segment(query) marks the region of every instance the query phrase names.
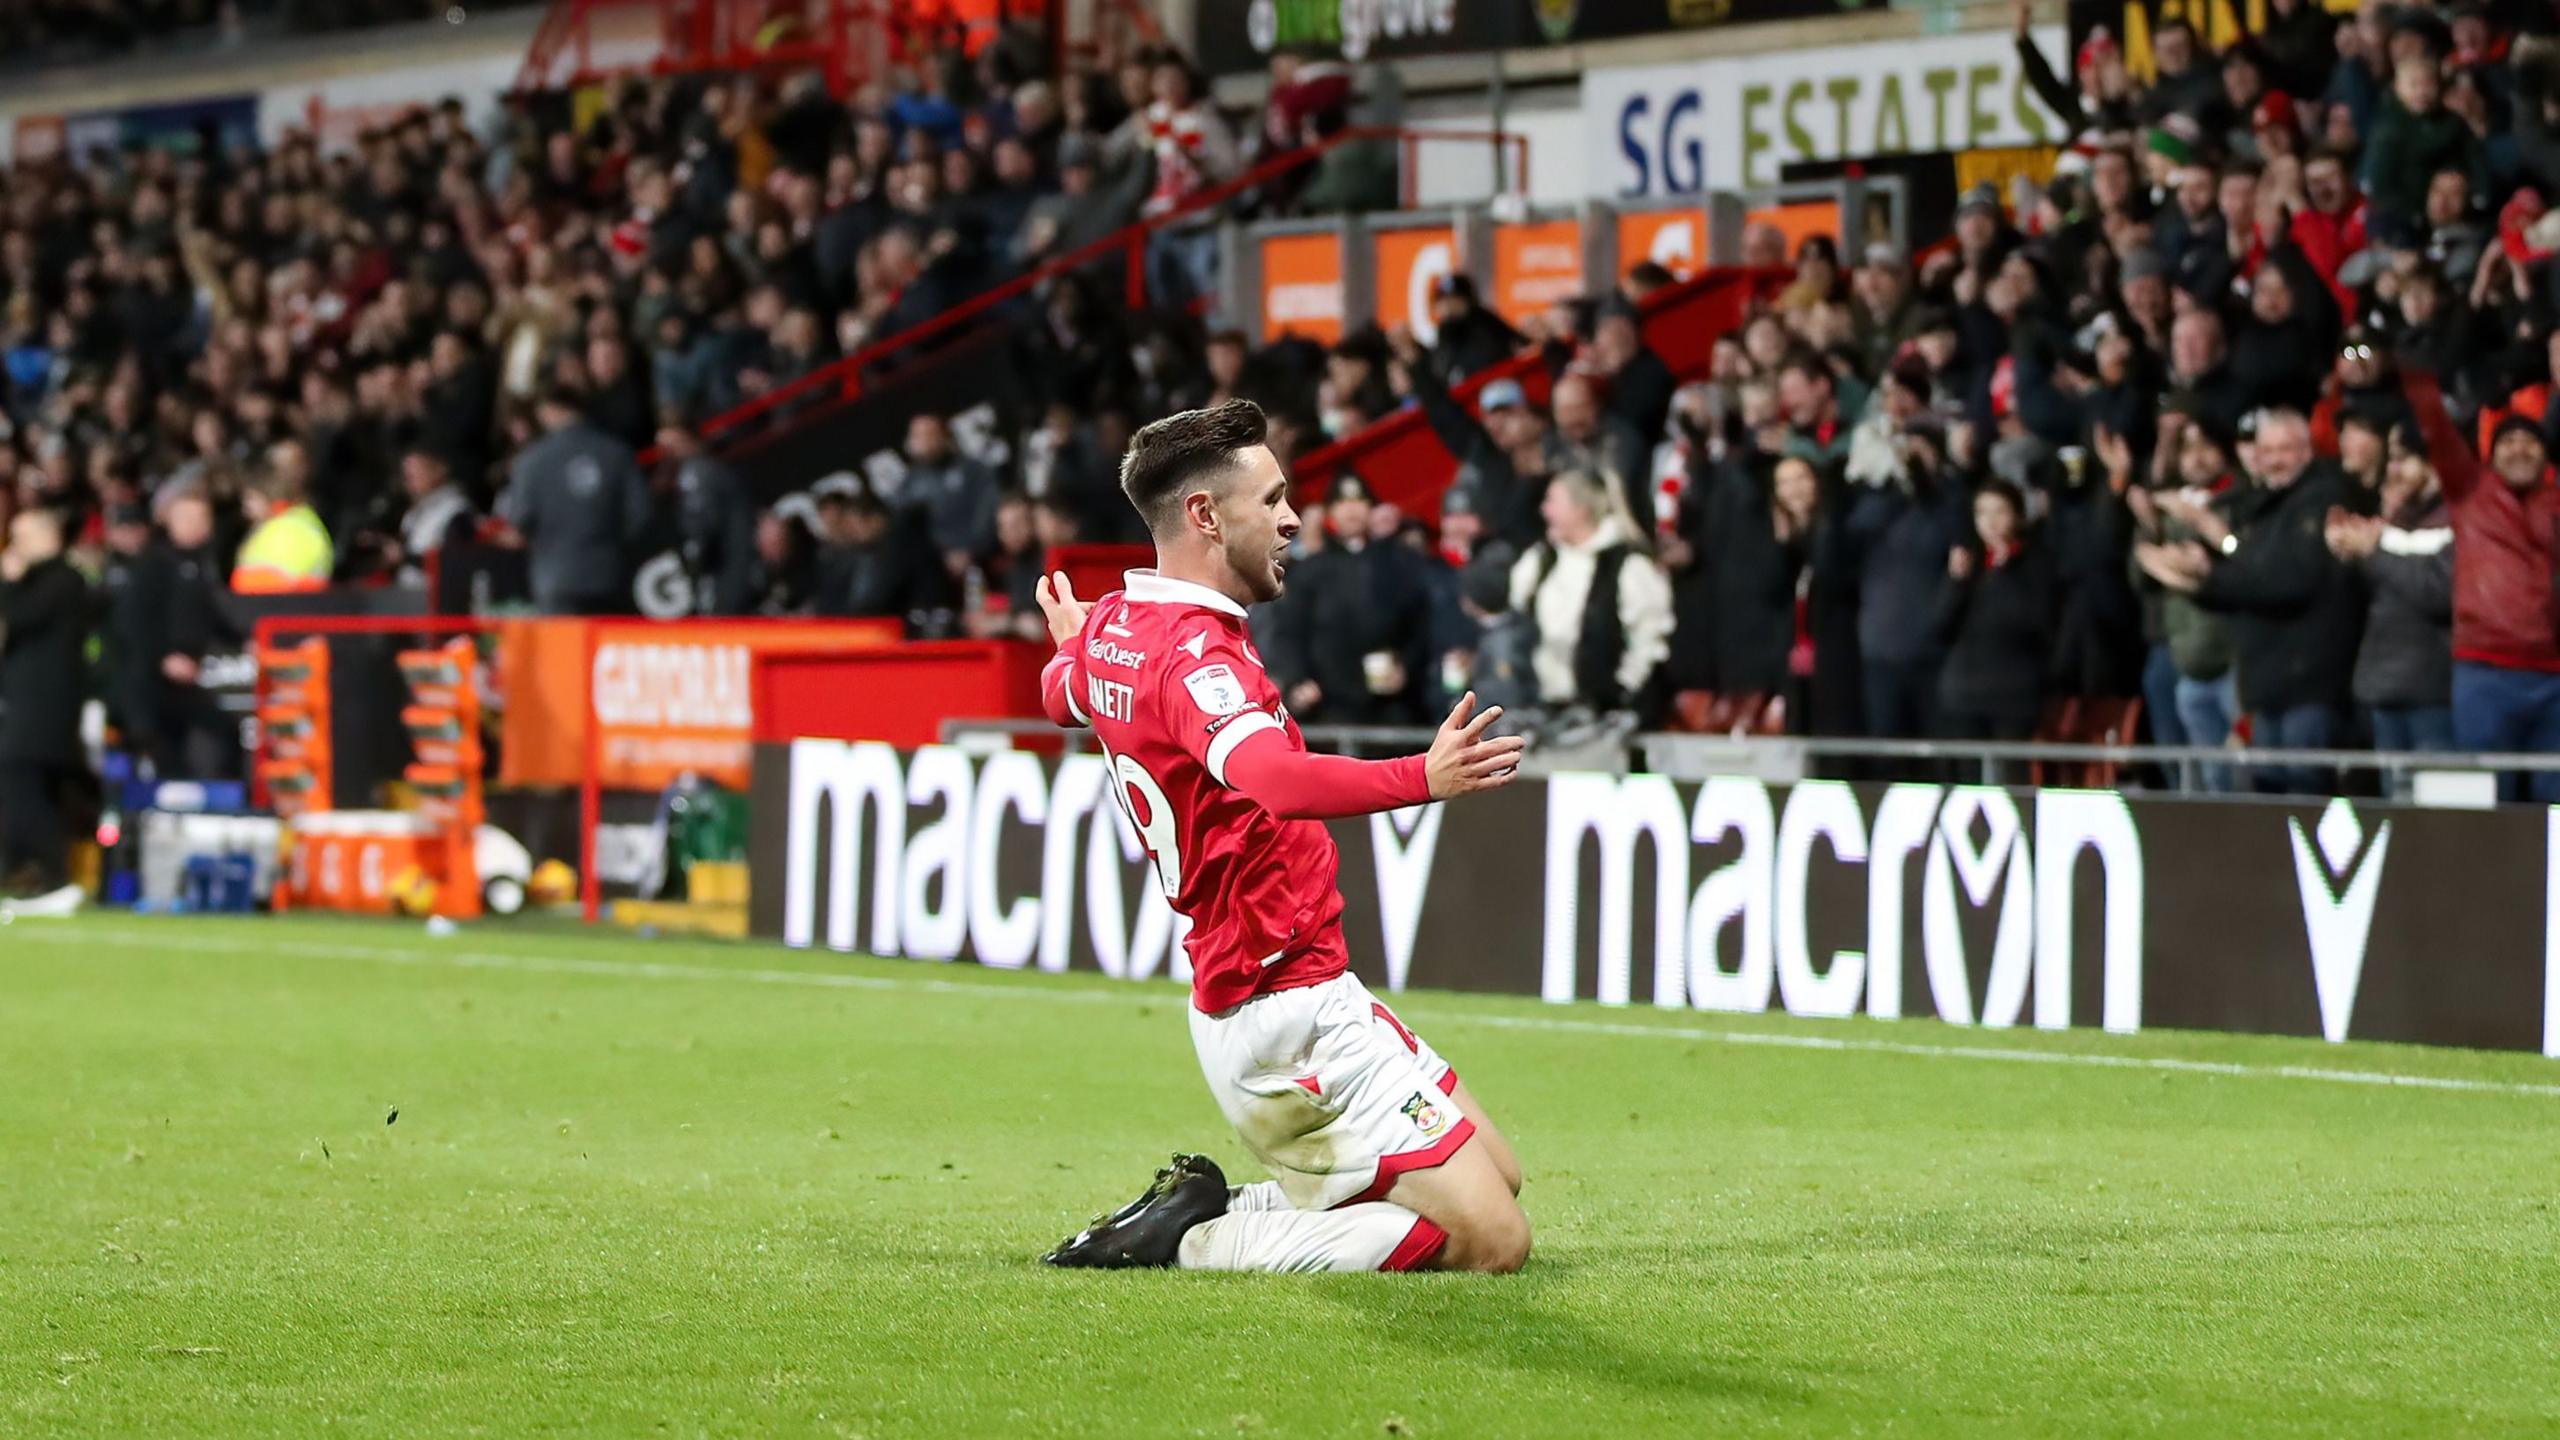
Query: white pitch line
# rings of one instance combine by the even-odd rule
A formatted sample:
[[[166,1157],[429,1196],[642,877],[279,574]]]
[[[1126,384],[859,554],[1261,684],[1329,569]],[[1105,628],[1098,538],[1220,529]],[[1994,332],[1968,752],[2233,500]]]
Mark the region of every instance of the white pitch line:
[[[217,953],[353,960],[405,966],[447,966],[524,972],[703,981],[729,981],[851,989],[982,994],[1006,998],[1031,997],[1077,1002],[1113,1002],[1121,997],[1098,991],[1038,990],[995,982],[894,978],[767,968],[747,969],[640,961],[602,961],[532,954],[437,949],[432,951],[290,941],[246,942],[196,936],[182,941],[184,948]],[[132,945],[168,944],[169,937],[134,931],[81,930],[14,930],[10,936],[70,945],[95,941]]]
[[[2340,1084],[2508,1094],[2560,1098],[2560,1084],[2497,1081],[2291,1065],[2270,1066],[2169,1057],[2149,1057],[1964,1045],[1936,1045],[1881,1040],[1711,1029],[1666,1025],[1650,1026],[1579,1020],[1561,1017],[1461,1016],[1441,1018],[1491,1027],[1706,1041],[1749,1046],[1889,1054],[1937,1058],[2091,1066],[2248,1078],[2280,1078]]]
[[[2345,1085],[2560,1098],[2560,1084],[2500,1081],[2294,1065],[2272,1065],[1970,1045],[1935,1045],[1913,1042],[1664,1025],[1642,1025],[1550,1016],[1471,1015],[1426,1009],[1416,1012],[1442,1023],[1550,1033],[1710,1042],[1746,1046],[1951,1059],[2144,1070],[2234,1078],[2283,1079]],[[192,935],[181,943],[189,950],[350,960],[407,966],[446,966],[519,972],[930,993],[950,993],[1085,1003],[1115,1003],[1127,997],[1105,990],[1032,987],[1001,982],[871,976],[771,968],[739,968],[642,961],[601,961],[515,952],[396,948],[297,941],[248,942]],[[172,937],[139,931],[51,930],[13,926],[10,938],[57,943],[165,944]]]

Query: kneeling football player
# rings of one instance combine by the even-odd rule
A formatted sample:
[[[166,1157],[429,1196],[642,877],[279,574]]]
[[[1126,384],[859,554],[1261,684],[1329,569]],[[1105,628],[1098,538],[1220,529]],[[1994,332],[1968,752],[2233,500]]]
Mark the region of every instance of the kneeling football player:
[[[1043,1257],[1056,1266],[1296,1271],[1449,1269],[1516,1271],[1529,1253],[1530,1229],[1516,1198],[1521,1173],[1509,1146],[1451,1067],[1348,972],[1334,844],[1322,822],[1498,789],[1515,775],[1523,741],[1486,734],[1499,709],[1475,713],[1472,694],[1457,702],[1426,753],[1374,762],[1311,753],[1249,642],[1246,607],[1279,598],[1297,520],[1259,408],[1242,400],[1170,417],[1140,430],[1123,465],[1122,488],[1152,529],[1158,566],[1127,575],[1124,589],[1087,605],[1076,600],[1063,574],[1042,580],[1038,597],[1060,651],[1043,672],[1044,704],[1055,722],[1093,727],[1110,763],[1114,792],[1144,842],[1171,908],[1188,919],[1194,1050],[1223,1112],[1274,1179],[1231,1189],[1214,1163],[1179,1154],[1142,1195]]]

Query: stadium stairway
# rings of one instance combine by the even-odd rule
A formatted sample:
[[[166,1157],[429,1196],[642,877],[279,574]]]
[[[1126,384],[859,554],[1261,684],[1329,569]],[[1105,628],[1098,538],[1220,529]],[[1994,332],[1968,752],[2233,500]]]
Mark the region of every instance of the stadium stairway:
[[[1123,270],[1129,307],[1140,311],[1148,307],[1147,243],[1155,233],[1312,164],[1342,145],[1382,141],[1442,138],[1433,132],[1394,127],[1352,126],[1315,143],[1275,156],[1216,186],[1197,192],[1165,212],[1142,220],[975,295],[914,326],[868,343],[855,352],[706,420],[698,429],[703,438],[721,446],[746,438],[751,424],[780,408],[832,397],[833,401],[796,415],[785,429],[810,423],[860,400],[868,380],[889,363],[948,340],[1004,305],[1032,296],[1043,284],[1068,274],[1116,264]],[[656,463],[655,447],[638,457],[644,465]]]

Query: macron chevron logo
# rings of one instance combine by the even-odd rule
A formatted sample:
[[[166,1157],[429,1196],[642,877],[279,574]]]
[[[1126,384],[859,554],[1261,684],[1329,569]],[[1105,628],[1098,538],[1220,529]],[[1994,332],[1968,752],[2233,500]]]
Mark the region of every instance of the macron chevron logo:
[[[2345,1040],[2365,960],[2373,913],[2389,849],[2391,822],[2386,819],[2376,829],[2369,847],[2352,803],[2343,797],[2332,799],[2308,838],[2298,818],[2288,822],[2324,1035],[2331,1043]]]

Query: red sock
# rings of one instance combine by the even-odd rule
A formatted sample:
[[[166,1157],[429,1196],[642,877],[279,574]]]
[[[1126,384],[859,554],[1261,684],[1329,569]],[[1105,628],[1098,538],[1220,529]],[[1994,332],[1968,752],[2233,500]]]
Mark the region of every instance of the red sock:
[[[1407,1234],[1379,1267],[1381,1271],[1399,1272],[1419,1269],[1441,1251],[1447,1240],[1446,1232],[1428,1219],[1417,1217]]]

